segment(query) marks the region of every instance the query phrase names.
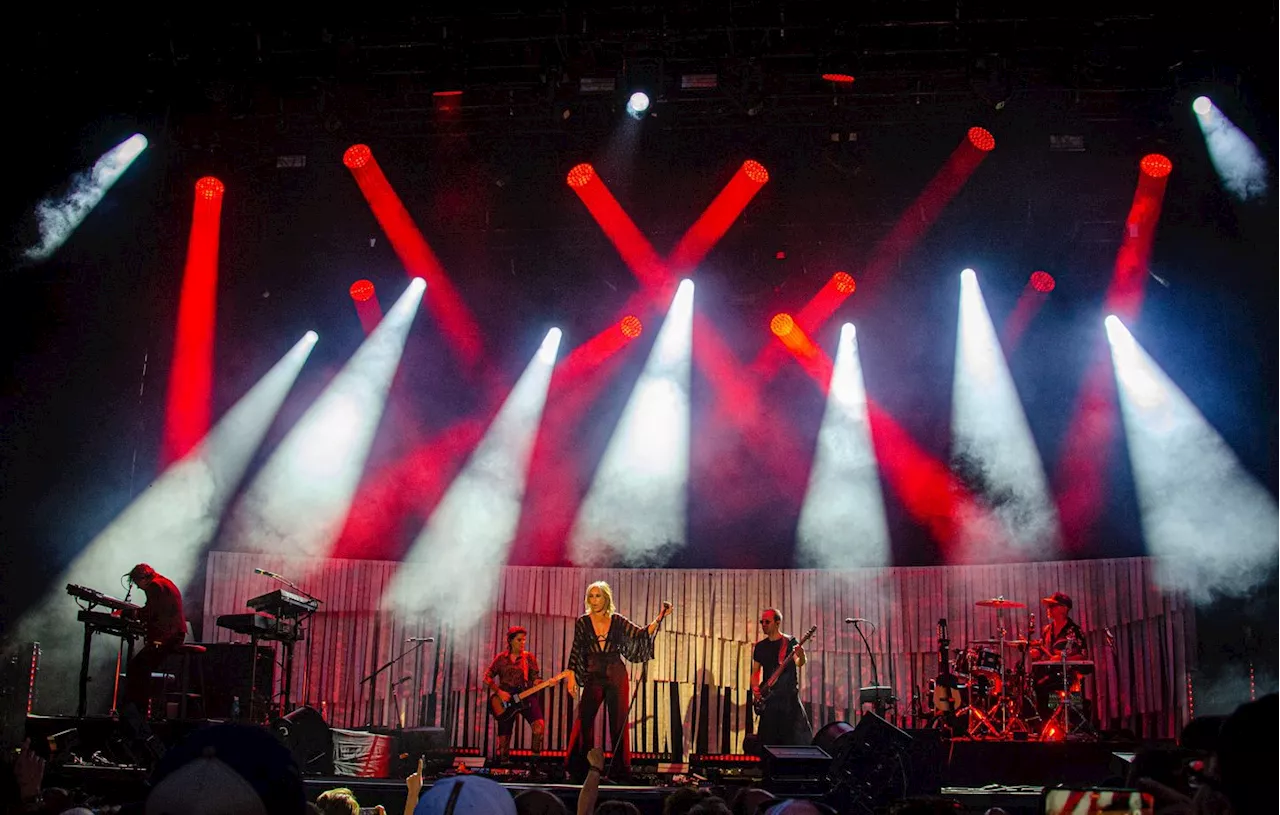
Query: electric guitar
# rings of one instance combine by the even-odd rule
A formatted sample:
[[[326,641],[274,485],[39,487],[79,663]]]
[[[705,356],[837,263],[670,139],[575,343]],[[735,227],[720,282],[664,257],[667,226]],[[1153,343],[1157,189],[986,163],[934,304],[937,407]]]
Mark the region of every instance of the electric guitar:
[[[761,685],[760,689],[752,703],[753,710],[757,716],[762,715],[776,682],[781,675],[788,663],[794,661],[794,648],[791,656],[787,660],[782,660],[769,677],[767,681]],[[796,648],[800,648],[816,633],[817,625],[811,627],[797,643]]]
[[[937,625],[938,644],[939,676],[935,679],[933,697],[933,707],[936,713],[954,713],[963,705],[957,679],[952,672],[949,661],[949,641],[946,618],[940,618]]]
[[[520,712],[527,704],[527,700],[535,694],[557,683],[570,676],[571,672],[566,670],[529,688],[519,692],[510,694],[510,698],[504,702],[496,691],[489,696],[489,714],[501,722]]]

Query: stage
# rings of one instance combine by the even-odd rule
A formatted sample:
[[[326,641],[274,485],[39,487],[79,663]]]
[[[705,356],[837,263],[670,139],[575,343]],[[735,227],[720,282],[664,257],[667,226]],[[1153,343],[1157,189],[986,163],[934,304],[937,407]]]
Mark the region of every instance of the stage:
[[[962,812],[981,813],[996,805],[1011,813],[1037,813],[1043,788],[1055,785],[1087,786],[1118,785],[1123,779],[1132,753],[1165,743],[1114,739],[1048,743],[943,738],[941,731],[912,730],[898,766],[902,773],[887,784],[874,784],[875,768],[828,758],[826,762],[761,760],[745,755],[691,755],[685,761],[662,760],[640,753],[634,758],[632,784],[602,783],[598,800],[628,800],[647,813],[661,813],[663,799],[674,789],[690,784],[708,788],[728,799],[741,787],[760,786],[779,795],[849,803],[868,802],[880,807],[901,797],[940,796],[959,802]],[[107,765],[120,757],[110,740],[116,723],[108,717],[64,717],[30,716],[25,727],[34,749],[50,757],[45,785],[76,789],[114,801],[140,800],[147,793],[147,771],[140,767]],[[471,750],[450,748],[446,754],[428,756],[428,785],[458,772],[486,776],[504,785],[515,795],[531,787],[551,791],[573,810],[580,788],[564,781],[561,752],[553,751],[536,758],[519,750],[506,765],[492,766]],[[383,805],[392,814],[400,811],[404,804],[406,770],[417,757],[392,756],[387,778],[311,773],[304,775],[308,799],[339,785],[351,788],[363,806]],[[196,729],[219,722],[212,720],[156,722],[156,734],[169,745]]]

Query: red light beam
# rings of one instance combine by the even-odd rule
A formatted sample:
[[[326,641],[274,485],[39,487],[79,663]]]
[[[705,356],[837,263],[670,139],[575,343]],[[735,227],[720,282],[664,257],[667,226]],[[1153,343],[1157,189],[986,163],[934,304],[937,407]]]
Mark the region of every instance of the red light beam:
[[[418,228],[366,145],[357,144],[351,147],[344,153],[343,162],[349,169],[371,209],[410,277],[422,277],[429,286],[424,297],[427,307],[451,342],[454,350],[465,364],[474,367],[481,361],[483,352],[482,337],[477,323]]]
[[[199,179],[196,184],[191,229],[180,297],[173,358],[170,372],[165,424],[162,439],[162,463],[167,465],[183,457],[208,433],[211,421],[219,241],[220,237],[220,213],[225,188],[221,181],[211,176]]]

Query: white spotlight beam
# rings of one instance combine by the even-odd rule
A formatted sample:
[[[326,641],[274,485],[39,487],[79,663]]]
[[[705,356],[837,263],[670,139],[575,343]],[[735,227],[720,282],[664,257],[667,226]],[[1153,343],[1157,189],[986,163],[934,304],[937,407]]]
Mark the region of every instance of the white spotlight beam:
[[[385,401],[426,284],[421,278],[415,278],[384,318],[284,438],[232,510],[223,539],[233,548],[277,554],[324,555],[340,533],[360,478],[385,406]]]
[[[101,200],[117,180],[148,145],[146,137],[141,134],[135,134],[101,156],[91,169],[74,175],[69,182],[69,189],[59,197],[42,199],[37,205],[36,212],[40,237],[39,244],[24,251],[28,258],[42,260],[52,255],[66,240]]]
[[[855,326],[845,323],[841,331],[828,394],[807,490],[798,521],[798,553],[801,567],[826,569],[891,566],[891,548],[879,472],[870,429],[865,388],[857,347]]]
[[[679,286],[641,374],[629,398],[570,531],[569,552],[575,563],[590,564],[622,561],[626,566],[661,564],[670,553],[685,544],[687,536],[687,492],[689,465],[689,396],[692,342],[693,282],[685,279]]]
[[[440,500],[385,593],[383,604],[413,613],[429,609],[445,622],[461,623],[479,620],[492,605],[500,573],[516,534],[527,483],[528,470],[561,338],[561,330],[553,327],[501,407],[473,454]]]
[[[981,480],[976,498],[991,511],[982,518],[961,517],[958,559],[962,562],[991,562],[1051,559],[1059,553],[1061,537],[1059,521],[1037,449],[974,272],[968,269],[961,274],[961,291],[954,376],[952,415],[952,461],[963,473]]]
[[[1263,197],[1268,191],[1268,169],[1266,161],[1248,136],[1205,96],[1197,100],[1198,107],[1196,119],[1204,136],[1209,157],[1225,188],[1240,201],[1247,201]]]
[[[81,630],[61,584],[74,583],[117,596],[125,595],[121,577],[135,564],[146,561],[181,587],[189,584],[231,498],[316,341],[315,332],[309,332],[215,424],[207,436],[183,458],[173,464],[81,551],[51,589],[46,600],[28,611],[18,623],[18,639],[40,641],[44,647],[42,670],[46,687],[58,688],[41,701],[51,713],[60,700],[67,710],[73,703],[74,673],[79,663]],[[98,647],[99,658],[116,649]],[[103,666],[95,666],[95,675],[101,676]]]
[[[1243,596],[1275,574],[1280,538],[1280,519],[1276,499],[1245,470],[1227,444],[1189,400],[1148,355],[1117,317],[1109,316],[1106,324],[1147,551],[1160,562],[1160,579],[1167,588],[1186,591],[1201,602],[1218,595]]]

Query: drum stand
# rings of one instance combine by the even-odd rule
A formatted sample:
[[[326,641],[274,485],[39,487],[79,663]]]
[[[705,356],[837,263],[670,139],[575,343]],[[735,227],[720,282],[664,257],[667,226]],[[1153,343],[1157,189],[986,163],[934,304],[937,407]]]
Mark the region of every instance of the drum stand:
[[[1021,657],[1018,667],[1012,676],[1012,684],[1016,684],[1013,695],[1010,695],[1010,678],[1004,674],[1003,660],[1007,631],[1005,627],[1001,608],[997,605],[997,640],[1001,649],[996,681],[1000,684],[994,703],[985,712],[975,698],[974,680],[969,683],[969,704],[955,711],[955,716],[968,715],[968,738],[982,738],[986,732],[993,739],[1017,738],[1015,734],[1029,734],[1034,732],[1028,721],[1039,721],[1038,713],[1026,718],[1022,714],[1029,702],[1032,712],[1036,709],[1034,697],[1029,694],[1030,684],[1026,667],[1027,643],[1023,640]]]
[[[1067,668],[1069,663],[1064,650],[1061,662],[1063,679],[1062,690],[1053,692],[1059,697],[1059,703],[1055,711],[1045,723],[1040,733],[1040,741],[1056,741],[1084,737],[1092,738],[1097,735],[1095,729],[1083,710],[1083,704],[1077,705],[1074,695],[1078,693],[1082,698],[1083,691],[1079,688],[1083,677],[1077,676],[1073,679]],[[1077,689],[1073,693],[1073,683]]]

